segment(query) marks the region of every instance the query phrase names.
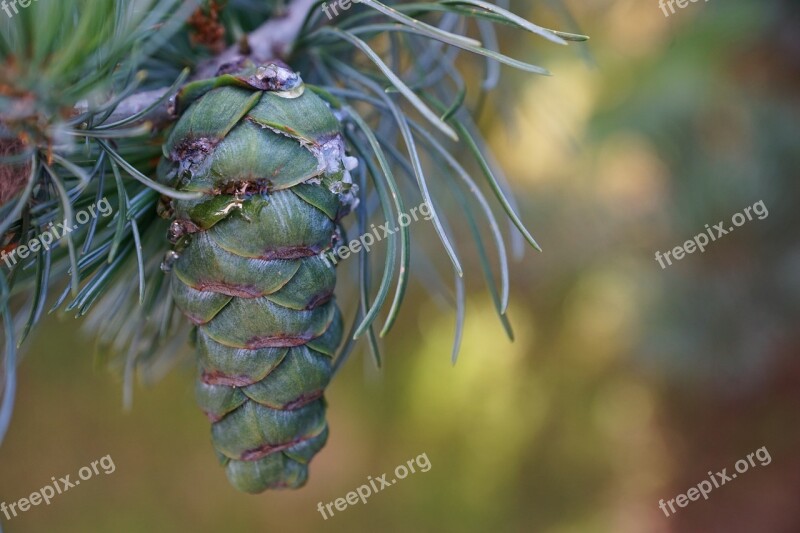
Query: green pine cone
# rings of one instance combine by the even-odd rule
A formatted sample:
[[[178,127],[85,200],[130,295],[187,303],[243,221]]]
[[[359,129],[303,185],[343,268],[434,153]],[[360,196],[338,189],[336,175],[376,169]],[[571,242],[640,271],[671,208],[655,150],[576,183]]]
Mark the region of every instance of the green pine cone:
[[[327,103],[305,85],[295,73],[279,65],[247,68],[188,86],[179,94],[176,104],[180,117],[164,147],[164,156],[159,169],[160,178],[179,190],[203,193],[198,200],[173,200],[165,213],[173,219],[168,236],[175,246],[165,260],[165,269],[170,272],[175,303],[196,326],[199,374],[196,391],[200,406],[212,423],[212,441],[232,485],[243,491],[255,493],[271,488],[298,488],[307,481],[309,460],[324,446],[328,434],[323,393],[332,375],[332,361],[343,334],[343,322],[334,298],[335,268],[320,255],[333,247],[337,238],[336,224],[357,202],[349,171],[356,160],[345,156],[339,121]]]

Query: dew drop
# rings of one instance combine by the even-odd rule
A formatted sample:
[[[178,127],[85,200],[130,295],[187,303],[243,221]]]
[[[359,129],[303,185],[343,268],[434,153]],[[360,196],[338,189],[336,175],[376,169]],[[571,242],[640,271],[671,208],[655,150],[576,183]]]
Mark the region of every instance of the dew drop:
[[[164,259],[161,264],[161,270],[164,272],[171,272],[174,265],[180,257],[180,255],[174,251],[168,251],[165,255]]]
[[[181,237],[186,233],[186,229],[184,225],[179,221],[175,220],[171,224],[167,233],[168,241],[172,244],[176,244]]]

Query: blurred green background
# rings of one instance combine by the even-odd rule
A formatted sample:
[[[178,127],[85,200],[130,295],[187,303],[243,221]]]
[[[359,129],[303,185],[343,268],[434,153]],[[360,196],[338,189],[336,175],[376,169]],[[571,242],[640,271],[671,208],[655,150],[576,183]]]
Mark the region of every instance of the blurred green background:
[[[9,532],[347,531],[570,532],[800,532],[800,193],[800,9],[795,1],[698,1],[666,18],[654,0],[572,0],[567,18],[557,4],[516,2],[513,8],[543,25],[592,35],[590,46],[556,47],[503,31],[503,50],[546,66],[554,77],[533,77],[503,69],[504,81],[480,121],[520,200],[523,217],[546,251],[513,264],[511,318],[517,342],[508,343],[493,313],[466,230],[456,230],[469,274],[468,316],[460,360],[454,368],[449,361],[454,315],[418,283],[385,346],[386,366],[379,372],[360,348],[328,390],[330,441],[312,464],[310,483],[302,491],[246,496],[232,490],[212,455],[206,421],[193,402],[193,369],[183,366],[155,385],[137,387],[133,409],[123,413],[120,381],[92,360],[93,346],[79,336],[75,321],[52,319],[41,327],[21,367],[17,408],[8,438],[0,451],[0,501],[13,501],[110,453],[117,467],[4,524]],[[653,258],[762,199],[770,216],[750,222],[708,247],[662,270]],[[659,499],[669,499],[765,445],[773,458],[667,518],[658,507]],[[424,452],[433,466],[324,521],[316,503],[327,503]],[[413,226],[414,237],[434,247],[430,228]]]

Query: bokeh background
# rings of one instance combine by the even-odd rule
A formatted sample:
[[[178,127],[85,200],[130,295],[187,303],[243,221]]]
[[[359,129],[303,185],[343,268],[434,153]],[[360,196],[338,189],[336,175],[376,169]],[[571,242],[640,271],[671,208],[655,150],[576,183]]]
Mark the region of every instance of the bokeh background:
[[[505,69],[502,89],[489,100],[480,122],[517,192],[523,217],[546,251],[513,263],[511,318],[517,341],[507,342],[483,287],[468,232],[455,229],[468,271],[468,316],[460,360],[454,368],[448,359],[455,315],[419,282],[411,292],[397,327],[384,343],[386,363],[380,372],[360,348],[328,391],[331,440],[312,464],[312,477],[304,490],[245,497],[230,488],[209,447],[207,422],[194,405],[192,367],[183,365],[157,384],[137,387],[132,411],[123,412],[120,381],[92,356],[93,344],[79,336],[74,320],[53,318],[42,326],[21,367],[17,411],[0,454],[0,501],[11,502],[110,453],[117,470],[98,476],[3,525],[10,532],[424,531],[485,532],[799,532],[800,528],[800,222],[800,9],[795,1],[696,1],[666,18],[655,0],[576,0],[560,3],[516,1],[513,8],[543,25],[591,34],[590,46],[555,47],[510,31],[502,34],[504,50],[547,67],[554,77],[532,77]],[[760,200],[770,213],[663,270],[654,259],[655,250],[666,251]],[[658,500],[671,498],[765,445],[773,458],[667,518],[658,508]],[[324,521],[316,509],[424,452],[433,466]],[[432,231],[420,225],[411,227],[416,241],[435,250]]]

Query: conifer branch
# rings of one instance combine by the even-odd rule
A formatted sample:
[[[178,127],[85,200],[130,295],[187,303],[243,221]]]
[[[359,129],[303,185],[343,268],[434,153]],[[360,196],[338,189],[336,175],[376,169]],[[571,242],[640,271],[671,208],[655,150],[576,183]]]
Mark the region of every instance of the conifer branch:
[[[219,22],[216,2],[208,3],[210,14],[198,9],[198,0],[141,0],[151,8],[129,12],[125,0],[97,0],[95,9],[86,10],[82,0],[64,0],[47,8],[49,20],[71,22],[75,31],[62,31],[54,38],[34,7],[20,13],[0,40],[0,77],[9,82],[0,95],[0,182],[13,173],[22,188],[0,193],[0,242],[11,254],[58,222],[101,202],[115,207],[113,216],[98,218],[47,250],[15,259],[7,276],[0,276],[0,318],[4,323],[6,349],[0,355],[0,443],[11,419],[15,386],[16,348],[38,322],[55,289],[53,308],[88,317],[84,328],[96,338],[111,367],[124,372],[126,401],[135,375],[147,382],[159,378],[185,354],[181,347],[193,324],[183,320],[161,266],[167,247],[171,200],[191,201],[198,194],[165,184],[177,175],[163,160],[166,129],[176,118],[171,99],[191,81],[210,80],[203,88],[231,81],[215,79],[219,72],[239,72],[242,65],[285,61],[304,73],[307,99],[280,103],[295,106],[320,97],[326,102],[312,116],[335,113],[331,123],[341,123],[350,151],[363,159],[357,177],[363,195],[358,210],[358,233],[362,234],[373,210],[367,193],[370,185],[377,191],[384,221],[404,212],[404,196],[422,193],[429,201],[433,223],[448,254],[455,258],[445,206],[433,210],[437,192],[421,163],[428,158],[448,175],[451,166],[462,179],[449,185],[465,188],[471,195],[454,194],[466,213],[498,315],[508,333],[508,263],[498,223],[469,172],[477,169],[518,231],[536,245],[516,215],[507,189],[470,117],[483,105],[484,93],[496,84],[498,64],[544,75],[545,69],[501,53],[496,36],[496,25],[527,31],[552,42],[579,41],[586,37],[540,28],[495,5],[478,0],[423,2],[363,0],[346,16],[327,21],[318,0],[278,0],[227,4],[224,31]],[[404,300],[410,271],[410,237],[407,231],[388,243],[380,287],[373,299],[370,262],[362,255],[359,265],[359,301],[347,343],[337,356],[337,368],[346,358],[355,336],[362,332],[380,360],[375,324],[399,269],[396,290],[380,336],[389,331]],[[455,61],[463,51],[485,58],[484,80],[474,97]],[[477,200],[498,244],[499,287],[495,287],[496,271],[470,212]],[[455,278],[456,353],[464,320],[464,282]],[[476,163],[463,167],[452,151],[455,131]],[[427,263],[421,279],[432,279],[431,288],[444,294],[436,268]],[[226,30],[240,37],[226,49],[195,45],[221,42]],[[479,22],[480,40],[468,35],[471,21]],[[215,105],[203,120],[217,124]],[[48,44],[43,50],[31,42]]]

